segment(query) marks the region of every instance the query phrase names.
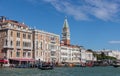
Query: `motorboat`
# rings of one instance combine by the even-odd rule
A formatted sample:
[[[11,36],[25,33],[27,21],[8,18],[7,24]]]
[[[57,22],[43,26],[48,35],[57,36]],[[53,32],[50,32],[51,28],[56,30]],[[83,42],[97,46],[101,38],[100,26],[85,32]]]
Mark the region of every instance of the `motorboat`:
[[[120,67],[120,61],[115,61],[112,66],[115,67]]]
[[[120,63],[115,63],[117,64],[113,64],[113,67],[120,67]]]

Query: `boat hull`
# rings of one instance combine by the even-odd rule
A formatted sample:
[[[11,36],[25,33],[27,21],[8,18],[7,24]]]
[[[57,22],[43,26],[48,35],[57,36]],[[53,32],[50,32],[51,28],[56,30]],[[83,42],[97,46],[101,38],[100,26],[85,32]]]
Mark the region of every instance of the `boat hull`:
[[[52,67],[40,67],[37,69],[46,70],[52,70],[54,68]]]
[[[41,66],[42,65],[38,66],[38,69],[45,70],[50,70],[54,69],[53,65],[43,65]]]
[[[113,67],[120,67],[120,65],[113,65]]]

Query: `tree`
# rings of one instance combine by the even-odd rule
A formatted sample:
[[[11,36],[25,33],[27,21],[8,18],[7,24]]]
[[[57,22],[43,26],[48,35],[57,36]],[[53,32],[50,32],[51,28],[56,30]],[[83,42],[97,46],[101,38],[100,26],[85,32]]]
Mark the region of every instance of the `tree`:
[[[92,52],[94,57],[97,57],[97,54],[91,49],[87,49],[87,51]]]
[[[87,49],[87,51],[92,52],[94,51],[91,49]]]

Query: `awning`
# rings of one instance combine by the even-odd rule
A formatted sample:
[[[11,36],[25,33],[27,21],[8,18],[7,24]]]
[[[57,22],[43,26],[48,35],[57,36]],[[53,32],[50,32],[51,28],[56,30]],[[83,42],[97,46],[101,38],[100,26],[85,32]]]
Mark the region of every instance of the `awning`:
[[[25,59],[19,58],[13,58],[15,59],[11,59],[9,60],[21,61],[27,61],[34,62],[36,60],[32,59],[28,59],[24,58]]]
[[[7,63],[9,61],[2,59],[4,60],[0,60],[0,63]]]

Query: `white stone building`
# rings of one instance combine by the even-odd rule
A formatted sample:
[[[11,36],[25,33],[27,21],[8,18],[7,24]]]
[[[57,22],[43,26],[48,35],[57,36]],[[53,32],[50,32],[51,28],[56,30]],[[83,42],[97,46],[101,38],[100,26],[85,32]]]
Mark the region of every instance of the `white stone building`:
[[[102,52],[107,56],[109,56],[117,58],[119,61],[120,59],[120,51],[116,50],[111,50],[103,49],[105,50],[97,51],[96,52],[97,54],[101,54]]]
[[[94,57],[93,52],[89,51],[86,51],[86,62],[89,61],[96,61],[97,59],[98,58]]]

